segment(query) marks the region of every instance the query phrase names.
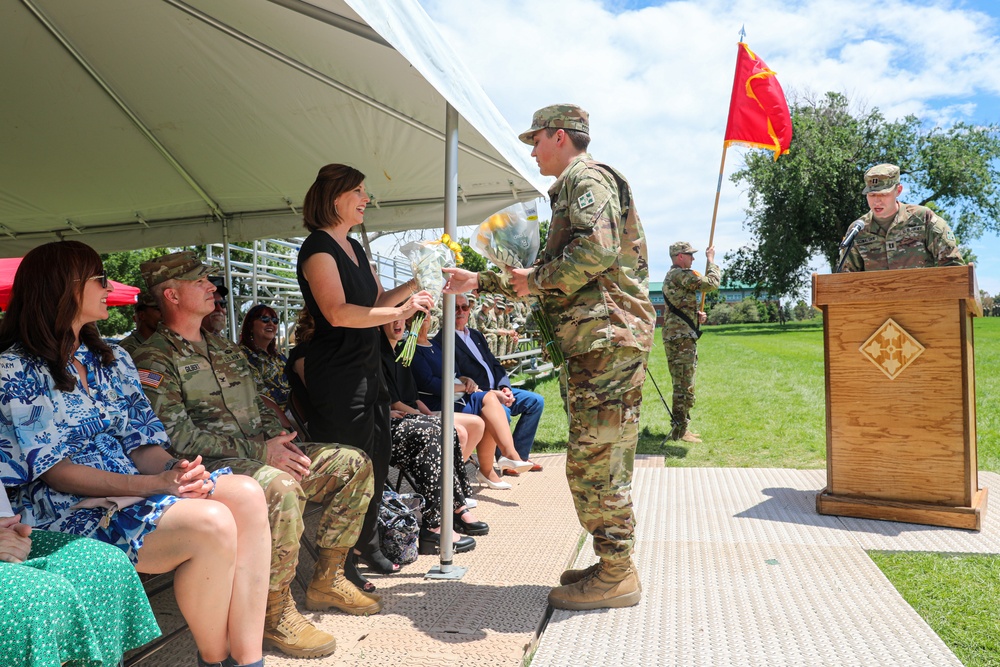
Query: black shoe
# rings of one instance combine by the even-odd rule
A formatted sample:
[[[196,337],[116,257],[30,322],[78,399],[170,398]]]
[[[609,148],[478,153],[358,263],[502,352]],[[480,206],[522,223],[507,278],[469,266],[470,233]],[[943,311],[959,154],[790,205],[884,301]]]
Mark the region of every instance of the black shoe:
[[[438,554],[440,550],[440,534],[431,531],[422,527],[419,532],[418,551],[420,555],[431,555]],[[458,541],[453,543],[453,553],[461,553],[471,551],[475,548],[476,542],[473,537],[465,536]]]
[[[459,512],[455,512],[454,527],[454,531],[464,535],[475,536],[480,536],[487,535],[489,531],[489,525],[482,521],[470,522],[466,522],[463,518],[470,511],[466,508]]]

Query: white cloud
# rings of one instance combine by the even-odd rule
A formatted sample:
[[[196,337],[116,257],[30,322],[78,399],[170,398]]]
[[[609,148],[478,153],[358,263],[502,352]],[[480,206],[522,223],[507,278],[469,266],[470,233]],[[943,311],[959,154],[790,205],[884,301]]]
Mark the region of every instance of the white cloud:
[[[946,0],[887,0],[873,12],[870,0],[729,0],[677,1],[633,11],[611,12],[612,3],[595,0],[420,0],[516,132],[527,128],[535,108],[557,102],[577,102],[591,113],[593,155],[619,168],[632,183],[649,242],[653,280],[659,280],[668,268],[667,245],[682,237],[701,247],[707,244],[740,25],[746,24],[748,45],[776,71],[784,90],[802,93],[844,92],[858,106],[877,107],[890,119],[913,113],[930,122],[945,124],[974,116],[982,99],[994,104],[1000,91],[1000,28],[995,18]],[[727,178],[741,165],[741,151],[729,150],[715,242],[720,256],[748,240],[742,226],[745,198]],[[1000,279],[983,274],[991,269],[981,264],[980,283],[1000,284]]]

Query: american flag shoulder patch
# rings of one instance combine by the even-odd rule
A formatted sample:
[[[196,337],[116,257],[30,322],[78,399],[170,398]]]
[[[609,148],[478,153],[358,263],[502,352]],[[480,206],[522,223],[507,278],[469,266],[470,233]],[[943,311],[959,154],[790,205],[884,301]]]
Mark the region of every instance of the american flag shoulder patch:
[[[141,384],[153,388],[157,388],[163,380],[163,375],[146,369],[137,369],[140,381]]]

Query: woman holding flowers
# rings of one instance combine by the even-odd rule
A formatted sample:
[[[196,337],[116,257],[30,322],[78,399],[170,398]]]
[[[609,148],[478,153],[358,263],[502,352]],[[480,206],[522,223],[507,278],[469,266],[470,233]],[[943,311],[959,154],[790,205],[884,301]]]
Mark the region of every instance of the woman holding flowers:
[[[303,209],[304,225],[311,232],[299,251],[297,270],[299,286],[316,328],[304,367],[310,399],[310,433],[314,440],[356,446],[370,456],[375,474],[374,498],[381,498],[390,460],[389,399],[382,379],[378,326],[434,307],[430,293],[418,291],[414,280],[384,292],[361,244],[348,236],[352,228],[362,224],[369,199],[364,188],[364,174],[348,165],[332,164],[322,167],[305,198]],[[356,547],[372,566],[381,572],[392,572],[399,568],[380,553],[376,528],[379,503],[374,501],[370,506]],[[357,584],[363,586],[367,583],[348,560],[347,575]]]

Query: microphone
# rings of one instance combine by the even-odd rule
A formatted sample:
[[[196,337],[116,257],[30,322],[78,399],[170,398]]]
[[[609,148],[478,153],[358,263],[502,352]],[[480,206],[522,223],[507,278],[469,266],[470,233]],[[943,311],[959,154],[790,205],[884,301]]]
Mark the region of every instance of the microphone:
[[[863,220],[859,219],[852,223],[839,246],[841,249],[849,247],[853,242],[857,234],[864,228],[865,224]]]

